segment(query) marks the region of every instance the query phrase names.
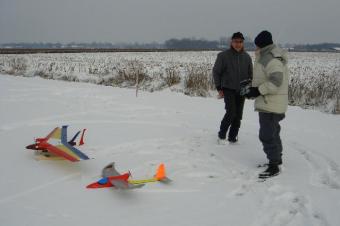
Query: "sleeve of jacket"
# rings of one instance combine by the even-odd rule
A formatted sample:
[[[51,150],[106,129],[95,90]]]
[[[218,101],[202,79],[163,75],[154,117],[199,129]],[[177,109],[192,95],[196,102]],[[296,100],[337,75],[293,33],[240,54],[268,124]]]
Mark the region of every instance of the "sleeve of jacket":
[[[277,59],[273,58],[268,64],[264,69],[265,69],[266,77],[266,82],[265,82],[259,86],[259,91],[262,95],[275,94],[278,92],[279,88],[282,84],[283,80],[283,65],[281,61]]]
[[[219,53],[216,60],[214,65],[213,68],[213,77],[216,89],[218,90],[222,88],[222,84],[221,83],[222,77],[223,63],[221,53]]]

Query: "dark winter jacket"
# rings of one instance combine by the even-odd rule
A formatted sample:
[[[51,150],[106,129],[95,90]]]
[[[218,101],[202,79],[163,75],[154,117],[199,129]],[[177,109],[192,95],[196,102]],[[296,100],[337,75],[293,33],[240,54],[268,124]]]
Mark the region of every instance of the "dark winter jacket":
[[[215,84],[217,90],[222,90],[220,89],[225,88],[232,89],[238,91],[240,90],[240,82],[248,79],[252,79],[253,69],[252,60],[248,53],[244,51],[238,52],[232,48],[219,53],[216,60],[215,64],[213,68],[213,76]]]

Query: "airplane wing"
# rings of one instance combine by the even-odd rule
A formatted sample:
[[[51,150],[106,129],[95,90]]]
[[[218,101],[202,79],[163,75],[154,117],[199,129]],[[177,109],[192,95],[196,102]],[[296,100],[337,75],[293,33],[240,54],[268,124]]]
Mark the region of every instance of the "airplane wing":
[[[143,184],[131,184],[128,180],[130,176],[130,173],[121,174],[115,169],[115,165],[114,161],[103,168],[102,173],[102,177],[104,178],[108,178],[111,184],[115,187],[121,189],[128,189],[139,188],[145,185]]]
[[[43,147],[50,152],[62,157],[72,162],[90,159],[86,155],[79,150],[72,146],[67,142],[67,126],[63,126],[61,130],[59,127],[58,127],[53,130],[46,138],[48,139],[46,143],[43,144]]]
[[[146,184],[141,184],[135,185],[128,182],[128,178],[130,177],[130,173],[126,173],[118,177],[120,178],[118,180],[117,176],[115,177],[109,178],[110,183],[115,187],[119,189],[129,189],[140,188],[144,186]]]
[[[58,127],[57,127],[49,133],[44,139],[49,140],[47,139],[53,138],[57,139],[60,138],[61,134],[61,129]]]
[[[102,175],[100,176],[105,177],[110,177],[122,175],[115,169],[115,163],[113,162],[104,167],[102,171]]]

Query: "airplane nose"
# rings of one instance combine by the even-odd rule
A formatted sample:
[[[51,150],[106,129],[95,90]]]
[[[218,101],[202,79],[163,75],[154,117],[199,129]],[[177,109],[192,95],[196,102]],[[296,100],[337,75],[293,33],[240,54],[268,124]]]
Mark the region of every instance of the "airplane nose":
[[[35,144],[31,144],[31,145],[26,146],[26,149],[37,150],[37,149]]]

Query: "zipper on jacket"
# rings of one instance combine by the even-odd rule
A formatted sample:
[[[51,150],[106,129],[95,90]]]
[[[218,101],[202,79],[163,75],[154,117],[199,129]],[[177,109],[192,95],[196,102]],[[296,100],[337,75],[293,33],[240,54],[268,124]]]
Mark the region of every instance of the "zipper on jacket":
[[[240,83],[241,78],[241,74],[240,71],[241,73],[240,68],[240,57],[239,59],[240,55],[238,52],[238,68],[239,72],[238,77],[239,81],[238,79],[239,83]],[[238,85],[240,88],[240,84],[239,84]]]

